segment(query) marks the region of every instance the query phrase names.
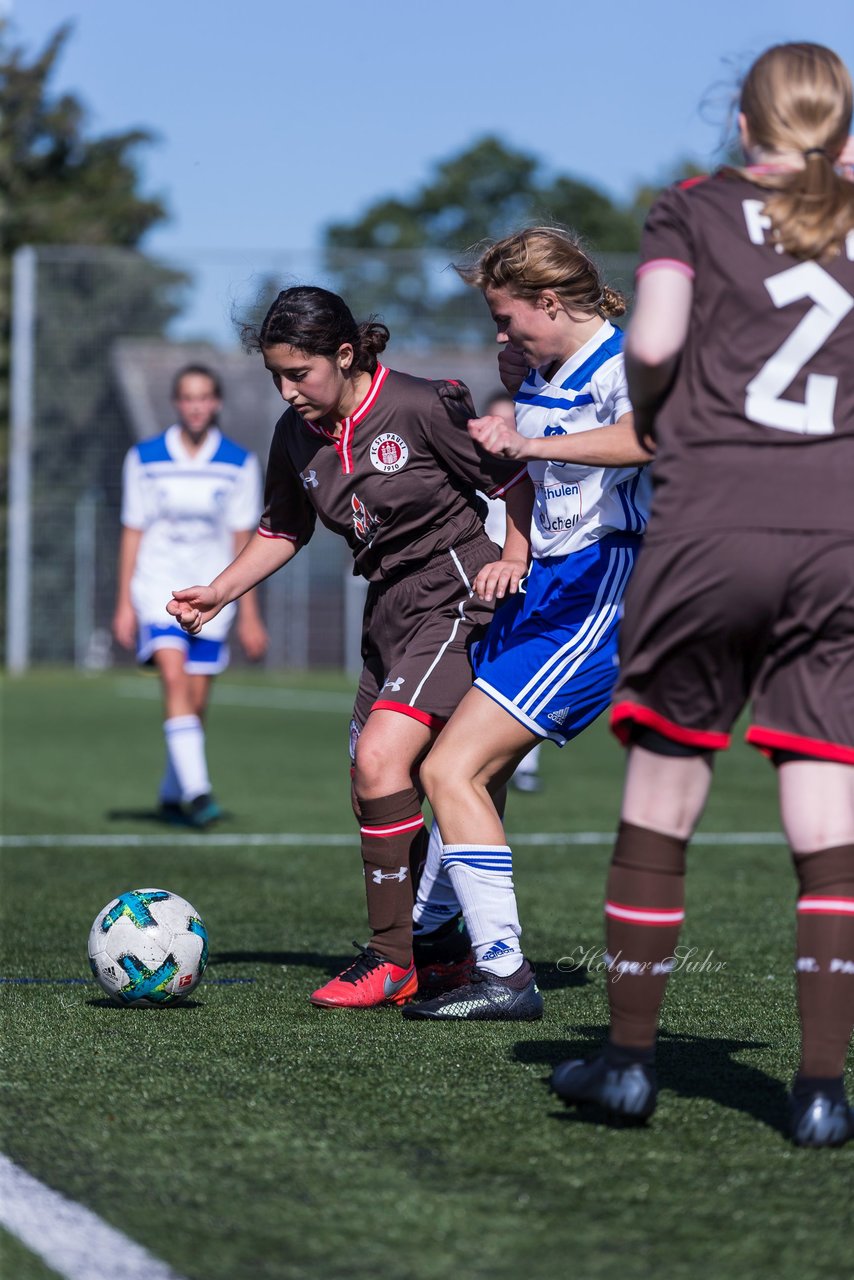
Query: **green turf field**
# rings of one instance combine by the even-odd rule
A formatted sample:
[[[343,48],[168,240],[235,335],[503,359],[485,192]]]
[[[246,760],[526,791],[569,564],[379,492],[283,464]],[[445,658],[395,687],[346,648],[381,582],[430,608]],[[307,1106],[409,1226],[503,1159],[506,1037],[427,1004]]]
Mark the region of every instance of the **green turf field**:
[[[366,936],[357,846],[312,847],[311,834],[353,834],[346,775],[348,682],[340,676],[294,679],[228,676],[214,704],[208,753],[218,796],[229,812],[216,836],[308,833],[297,847],[193,837],[159,827],[151,813],[162,753],[155,682],[132,673],[91,677],[49,672],[3,685],[3,856],[4,1152],[43,1182],[77,1200],[193,1280],[374,1280],[510,1280],[764,1277],[832,1280],[850,1273],[854,1151],[797,1151],[782,1136],[785,1090],[796,1060],[792,959],[794,885],[783,846],[697,846],[691,855],[684,943],[702,969],[672,979],[659,1058],[662,1093],[656,1115],[646,1129],[616,1129],[566,1111],[550,1098],[544,1083],[556,1060],[599,1044],[607,1018],[603,974],[557,966],[560,958],[599,948],[607,847],[519,844],[514,863],[527,951],[538,967],[547,1010],[542,1024],[441,1026],[404,1023],[397,1012],[339,1013],[313,1010],[305,996],[352,955],[349,939]],[[95,913],[117,892],[140,885],[167,887],[194,902],[207,922],[213,950],[207,979],[185,1007],[127,1011],[107,1006],[88,979],[85,938]],[[615,825],[622,757],[602,726],[562,752],[546,747],[541,795],[512,797],[508,828],[517,833],[605,832]],[[722,761],[704,832],[776,832],[773,772],[758,755],[739,747]],[[4,1274],[28,1280],[51,1273],[9,1239]],[[58,847],[9,845],[8,836],[65,836]]]

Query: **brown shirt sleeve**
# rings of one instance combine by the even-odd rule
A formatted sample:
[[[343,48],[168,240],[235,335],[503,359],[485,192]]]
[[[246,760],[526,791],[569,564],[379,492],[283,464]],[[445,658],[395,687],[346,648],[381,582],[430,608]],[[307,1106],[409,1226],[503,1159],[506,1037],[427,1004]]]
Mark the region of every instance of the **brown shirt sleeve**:
[[[642,234],[639,275],[650,262],[670,261],[680,263],[692,272],[696,266],[692,230],[685,205],[686,191],[677,185],[665,190],[658,198],[648,214]]]
[[[260,523],[260,532],[269,536],[286,538],[301,547],[309,541],[314,531],[316,520],[316,512],[308,500],[301,478],[288,452],[285,442],[285,434],[287,430],[286,413],[277,425],[271,443],[265,482],[264,507]]]
[[[515,461],[493,457],[484,451],[473,441],[467,429],[468,420],[477,416],[468,388],[464,384],[455,382],[435,383],[438,393],[428,428],[429,441],[435,454],[450,474],[461,477],[490,497],[500,497],[527,474],[527,468]]]

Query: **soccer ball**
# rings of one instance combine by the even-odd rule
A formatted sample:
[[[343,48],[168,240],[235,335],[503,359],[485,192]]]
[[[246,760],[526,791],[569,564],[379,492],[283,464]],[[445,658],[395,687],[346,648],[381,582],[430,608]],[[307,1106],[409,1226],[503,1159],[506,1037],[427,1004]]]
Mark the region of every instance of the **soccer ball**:
[[[89,963],[96,980],[111,999],[122,1005],[153,1006],[175,1003],[189,995],[201,980],[208,958],[208,941],[206,928],[195,908],[179,895],[160,889],[144,888],[121,893],[98,914],[90,931],[88,945]]]

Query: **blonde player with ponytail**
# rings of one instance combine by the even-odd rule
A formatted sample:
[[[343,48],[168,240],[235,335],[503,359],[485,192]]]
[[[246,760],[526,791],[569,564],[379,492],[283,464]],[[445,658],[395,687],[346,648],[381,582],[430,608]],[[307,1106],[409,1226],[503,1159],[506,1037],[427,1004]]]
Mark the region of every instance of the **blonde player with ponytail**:
[[[615,677],[617,626],[623,593],[634,565],[647,518],[649,453],[636,441],[622,358],[623,334],[610,320],[625,313],[625,299],[601,281],[597,268],[572,235],[555,227],[534,227],[498,242],[460,275],[483,293],[503,349],[512,345],[523,365],[524,380],[515,392],[517,430],[496,415],[469,422],[472,438],[491,453],[527,463],[532,485],[510,491],[507,498],[509,537],[501,560],[484,566],[473,580],[473,593],[487,601],[502,601],[487,636],[474,655],[475,682],[428,756],[421,774],[444,840],[440,861],[462,907],[476,957],[471,983],[404,1010],[406,1017],[446,1020],[530,1020],[543,1015],[532,967],[521,952],[510,849],[492,796],[536,743],[547,738],[563,747],[608,706]],[[416,904],[416,922],[429,920],[430,902],[422,891]],[[429,863],[424,886],[435,882]]]
[[[799,43],[772,47],[752,65],[741,87],[739,125],[746,165],[668,189],[652,209],[644,232],[635,311],[627,343],[629,386],[640,431],[655,435],[655,498],[643,556],[626,598],[612,726],[629,750],[622,811],[605,903],[611,1025],[606,1051],[590,1062],[566,1061],[555,1070],[552,1088],[569,1104],[597,1103],[618,1114],[643,1119],[656,1105],[654,1055],[659,1013],[684,913],[685,850],[706,803],[715,752],[727,747],[734,722],[747,702],[752,704],[747,740],[768,756],[777,770],[781,817],[798,880],[796,965],[802,1053],[790,1096],[790,1130],[796,1146],[838,1146],[854,1137],[854,1113],[844,1097],[843,1073],[854,1021],[854,188],[844,172],[850,163],[851,76],[836,54],[820,45]]]

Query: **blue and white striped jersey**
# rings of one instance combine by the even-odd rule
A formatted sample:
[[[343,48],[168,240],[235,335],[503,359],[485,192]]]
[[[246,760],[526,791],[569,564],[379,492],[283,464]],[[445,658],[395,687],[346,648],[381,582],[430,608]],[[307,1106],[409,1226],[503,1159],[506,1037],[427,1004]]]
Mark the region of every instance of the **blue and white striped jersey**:
[[[132,602],[141,622],[167,625],[173,621],[164,609],[173,589],[209,582],[234,559],[234,532],[255,529],[262,506],[261,472],[257,457],[212,428],[197,452],[190,455],[182,443],[180,426],[173,425],[161,435],[134,445],[125,457],[123,477],[122,525],[143,532],[131,585]],[[204,629],[210,639],[224,639],[235,610],[231,605]]]
[[[651,498],[651,484],[647,467],[597,468],[536,460],[527,464],[535,492],[532,526],[532,553],[535,559],[567,555],[615,532],[642,533],[646,528]],[[624,333],[606,320],[596,334],[547,381],[537,369],[530,370],[515,399],[518,432],[530,438],[572,434],[613,423],[631,410],[626,383],[623,355]]]

